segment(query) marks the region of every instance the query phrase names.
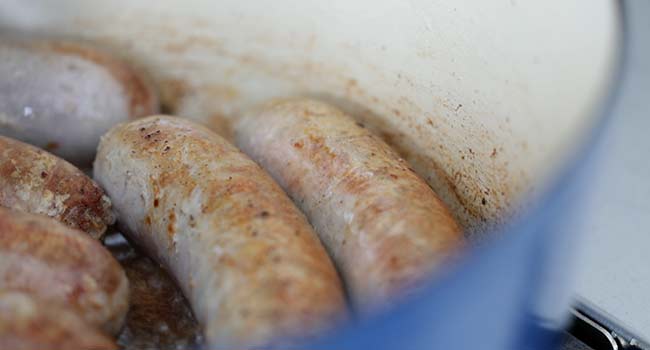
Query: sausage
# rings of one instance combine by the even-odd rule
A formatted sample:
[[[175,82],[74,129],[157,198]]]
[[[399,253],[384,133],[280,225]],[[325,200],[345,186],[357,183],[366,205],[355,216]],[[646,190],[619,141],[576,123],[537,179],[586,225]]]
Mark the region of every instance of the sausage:
[[[208,348],[254,347],[281,344],[295,337],[314,335],[344,317],[345,301],[338,275],[320,242],[305,218],[286,195],[259,166],[222,138],[205,128],[184,119],[162,116],[154,116],[119,125],[102,137],[94,166],[95,178],[113,199],[120,227],[128,236],[170,271],[187,297],[199,322],[203,326]]]
[[[52,304],[59,304],[68,309],[75,311],[90,324],[114,334],[120,329],[128,309],[128,282],[122,268],[109,252],[97,241],[80,231],[72,229],[50,218],[44,216],[14,211],[0,207],[0,290],[15,290],[28,293]]]
[[[92,162],[100,136],[117,123],[131,118],[155,114],[158,110],[158,98],[144,77],[119,60],[93,48],[76,43],[58,40],[21,40],[3,39],[0,43],[0,117],[0,135],[10,136],[45,149],[78,165],[88,165]]]
[[[296,99],[274,101],[243,116],[234,127],[236,144],[270,173],[304,212],[320,236],[338,266],[349,292],[353,307],[362,314],[386,308],[406,295],[414,293],[427,277],[443,263],[462,243],[463,239],[460,229],[445,206],[426,183],[385,143],[351,118],[335,108],[317,101]]]
[[[112,225],[115,220],[110,200],[99,186],[81,171],[66,161],[38,148],[7,137],[0,136],[0,206],[8,207],[16,210],[49,216],[62,222],[69,226],[86,232],[95,238],[100,238],[105,232],[108,225]]]
[[[9,291],[0,291],[0,349],[25,350],[88,349],[97,350],[108,350],[117,349],[116,345],[112,340],[97,329],[88,324],[76,314],[59,307],[33,297],[25,293]]]

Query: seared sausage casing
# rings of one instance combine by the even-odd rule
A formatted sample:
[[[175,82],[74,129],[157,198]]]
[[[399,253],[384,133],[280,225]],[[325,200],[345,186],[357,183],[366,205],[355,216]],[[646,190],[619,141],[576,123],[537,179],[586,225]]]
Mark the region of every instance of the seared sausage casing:
[[[87,323],[75,313],[60,307],[38,299],[26,293],[0,291],[0,349],[23,350],[49,350],[72,349],[111,350],[118,348],[112,340],[97,329]]]
[[[79,229],[86,232],[96,239],[100,237],[105,233],[107,226],[114,223],[115,219],[111,209],[111,202],[100,187],[80,170],[66,161],[38,148],[10,138],[0,136],[0,205],[21,211],[46,215],[58,220],[73,228]]]
[[[120,329],[128,309],[128,282],[122,268],[109,252],[97,241],[80,231],[72,229],[50,218],[43,216],[13,211],[0,207],[0,290],[12,290],[26,292],[50,304],[57,304],[71,311],[75,311],[87,322],[110,333],[115,333]]]
[[[170,270],[188,298],[199,321],[203,326],[209,348],[230,348],[274,344],[280,338],[314,334],[338,320],[345,308],[342,288],[336,271],[320,242],[305,218],[281,189],[259,166],[222,138],[205,128],[184,119],[161,116],[153,116],[117,126],[102,138],[95,163],[95,178],[113,199],[119,222],[126,234]]]
[[[353,303],[361,312],[389,305],[395,296],[414,291],[462,242],[462,235],[456,223],[445,206],[426,183],[411,170],[408,164],[380,139],[336,108],[312,100],[284,100],[273,102],[245,116],[235,127],[236,143],[273,176],[306,214],[337,263],[350,292]]]

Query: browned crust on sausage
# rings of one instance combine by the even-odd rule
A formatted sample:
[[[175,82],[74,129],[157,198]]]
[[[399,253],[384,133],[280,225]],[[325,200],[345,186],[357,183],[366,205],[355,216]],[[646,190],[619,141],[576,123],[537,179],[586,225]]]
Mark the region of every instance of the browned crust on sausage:
[[[134,70],[128,65],[114,57],[95,48],[72,42],[60,41],[46,41],[37,43],[37,47],[61,54],[76,56],[82,59],[95,63],[99,66],[104,67],[121,85],[129,101],[130,118],[142,117],[158,113],[158,98],[154,91],[152,86],[142,74]]]
[[[24,293],[16,292],[0,291],[0,348],[16,350],[82,349],[105,350],[117,349],[116,344],[108,337],[73,313],[62,308]]]
[[[110,201],[101,188],[81,171],[66,161],[38,148],[10,138],[0,136],[0,205],[14,209],[33,213],[47,215],[60,221],[73,228],[79,229],[88,233],[95,238],[101,237],[106,230],[107,226],[113,224],[114,218],[111,208]]]
[[[363,311],[391,302],[399,295],[412,292],[462,244],[462,233],[448,210],[431,189],[393,150],[376,136],[337,109],[317,101],[305,100],[279,100],[266,105],[245,118],[236,128],[237,142],[242,148],[271,173],[306,213],[334,256],[350,289],[352,301]]]
[[[119,330],[128,309],[128,282],[121,266],[101,244],[80,231],[69,228],[54,220],[43,216],[13,211],[0,207],[0,290],[16,290],[39,296],[39,298],[76,311],[90,323],[113,333]]]
[[[137,174],[139,187],[128,191],[146,200],[142,215],[125,230],[133,239],[148,247],[149,252],[172,271],[190,300],[211,346],[262,345],[284,336],[312,335],[341,317],[345,307],[341,284],[335,269],[315,234],[304,217],[272,179],[252,161],[222,138],[203,127],[189,121],[171,117],[157,116],[142,119],[118,126],[103,138],[95,165],[95,176],[109,191],[123,186],[123,174],[127,172]],[[176,268],[179,260],[190,258],[199,263],[181,275]],[[129,208],[118,200],[115,204],[118,212],[133,215]]]

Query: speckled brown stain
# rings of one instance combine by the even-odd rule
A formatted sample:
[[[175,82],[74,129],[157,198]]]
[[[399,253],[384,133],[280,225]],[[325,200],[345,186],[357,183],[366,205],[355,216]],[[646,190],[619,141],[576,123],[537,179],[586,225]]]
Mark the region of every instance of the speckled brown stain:
[[[230,118],[220,112],[213,112],[208,116],[206,126],[207,126],[218,134],[229,140],[232,139],[233,132]]]
[[[167,231],[169,238],[169,239],[173,241],[173,236],[176,232],[175,230],[175,226],[176,216],[174,211],[170,211],[168,217]]]
[[[118,48],[135,57],[139,56],[137,39],[166,36],[150,49],[164,59],[165,64],[174,68],[175,72],[164,70],[157,72],[160,87],[172,91],[192,90],[196,93],[205,93],[200,86],[188,79],[190,73],[199,75],[205,69],[210,69],[209,65],[197,66],[186,60],[191,53],[210,54],[220,61],[233,61],[238,64],[223,71],[226,78],[233,73],[246,71],[274,78],[293,85],[297,89],[334,103],[375,131],[390,133],[401,130],[408,134],[394,136],[389,144],[405,153],[400,154],[413,164],[414,169],[433,186],[453,209],[455,215],[465,227],[482,229],[484,222],[500,222],[507,209],[511,209],[513,198],[524,190],[528,174],[511,174],[510,166],[503,161],[510,156],[500,153],[491,159],[491,149],[502,147],[493,131],[480,126],[464,127],[462,122],[451,122],[444,116],[434,115],[406,96],[394,95],[388,99],[370,93],[364,80],[344,74],[350,70],[332,63],[297,59],[290,63],[272,61],[268,57],[251,55],[247,52],[232,52],[218,33],[202,34],[186,31],[198,23],[210,23],[209,19],[187,17],[182,19],[172,16],[169,21],[143,22],[127,16],[104,16],[104,25],[83,19],[75,19],[85,28],[103,28],[108,23],[120,23],[138,33],[138,38],[108,37],[96,33],[95,39],[109,46]],[[474,159],[457,157],[455,143],[463,141],[451,138],[447,131],[455,127],[463,127],[469,137],[483,140],[486,149],[480,149]],[[411,89],[417,87],[413,80],[402,72],[387,73],[367,63],[368,74],[378,79],[388,81],[395,80],[397,86],[406,85]],[[431,96],[435,103],[443,110],[473,120],[464,110],[465,103],[438,96]],[[245,93],[233,98],[217,93],[213,98],[229,105],[240,106],[246,99]],[[312,36],[291,44],[311,51],[318,47],[318,41]],[[163,100],[177,107],[183,99],[183,93],[163,93]],[[257,44],[274,45],[281,38],[268,36],[255,38]],[[358,55],[358,49],[342,42],[339,48],[342,54]],[[480,195],[486,186],[498,194],[486,199],[488,205],[483,205]],[[236,120],[242,110],[234,110],[229,116],[218,110],[226,119]],[[474,171],[481,171],[483,180],[477,181]],[[205,119],[214,114],[214,110],[205,110]],[[318,80],[320,85],[317,89],[309,82]],[[467,176],[454,177],[459,171]],[[219,128],[205,123],[219,132]],[[235,89],[237,84],[230,84]]]
[[[184,97],[188,95],[190,91],[190,86],[186,81],[179,79],[168,79],[159,82],[158,85],[160,93],[162,109],[163,112],[171,114],[175,113]]]
[[[55,142],[48,142],[45,146],[45,150],[49,151],[53,151],[57,150],[60,146],[59,143]]]

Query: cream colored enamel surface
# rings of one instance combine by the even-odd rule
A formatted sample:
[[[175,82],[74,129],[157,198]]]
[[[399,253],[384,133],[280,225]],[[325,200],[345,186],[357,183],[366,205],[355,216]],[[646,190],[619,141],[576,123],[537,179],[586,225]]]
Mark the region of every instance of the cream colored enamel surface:
[[[227,136],[230,130],[226,122],[253,104],[274,96],[307,95],[334,102],[380,133],[402,153],[445,200],[463,225],[472,230],[488,227],[517,207],[522,196],[539,190],[544,179],[568,154],[567,150],[592,123],[595,103],[601,98],[609,81],[617,39],[615,2],[602,0],[548,1],[525,2],[516,0],[435,2],[422,0],[343,1],[276,1],[271,4],[256,1],[160,0],[118,0],[109,2],[17,0],[0,3],[0,25],[11,28],[86,39],[100,43],[152,74],[158,84],[168,109],[206,122]]]

